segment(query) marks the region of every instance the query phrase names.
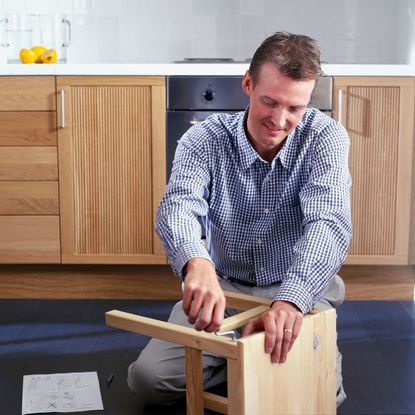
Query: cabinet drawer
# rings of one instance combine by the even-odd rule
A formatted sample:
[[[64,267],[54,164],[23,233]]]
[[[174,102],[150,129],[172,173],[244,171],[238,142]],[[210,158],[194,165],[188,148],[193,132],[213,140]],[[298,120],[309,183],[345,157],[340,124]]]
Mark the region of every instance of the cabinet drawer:
[[[58,195],[58,182],[42,181],[26,181],[22,182],[18,181],[0,181],[0,214],[5,215],[55,215],[59,214]]]
[[[0,263],[60,263],[60,258],[59,221],[59,216],[0,216]]]
[[[0,112],[0,146],[51,145],[57,145],[57,136],[56,113],[47,111],[43,112],[32,112],[34,111],[18,112]]]
[[[57,158],[57,147],[27,147],[0,147],[0,180],[48,180],[53,181],[58,179]]]
[[[0,111],[45,111],[50,110],[54,111],[56,107],[55,80],[54,76],[0,76]]]

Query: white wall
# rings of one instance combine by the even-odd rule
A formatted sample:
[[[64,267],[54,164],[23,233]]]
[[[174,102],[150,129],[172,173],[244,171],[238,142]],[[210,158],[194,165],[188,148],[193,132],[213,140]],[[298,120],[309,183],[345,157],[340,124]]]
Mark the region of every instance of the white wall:
[[[9,13],[67,14],[72,24],[72,42],[67,51],[67,61],[75,63],[110,63],[169,62],[187,57],[230,57],[240,61],[250,57],[261,41],[270,34],[278,30],[284,30],[311,35],[319,41],[322,51],[322,60],[331,63],[346,63],[415,64],[415,0],[289,0],[182,0],[0,0],[0,19]],[[7,61],[7,49],[0,46],[0,63]],[[5,40],[4,23],[0,27],[1,39]]]

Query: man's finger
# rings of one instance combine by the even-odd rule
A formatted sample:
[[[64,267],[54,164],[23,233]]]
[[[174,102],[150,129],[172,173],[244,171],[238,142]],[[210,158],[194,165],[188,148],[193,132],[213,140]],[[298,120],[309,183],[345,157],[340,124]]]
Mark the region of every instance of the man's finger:
[[[203,301],[203,296],[199,294],[195,293],[193,296],[192,300],[188,314],[188,320],[190,324],[194,324],[200,313]]]
[[[282,319],[278,319],[277,322],[272,314],[272,320],[275,327],[274,332],[275,330],[273,348],[271,352],[271,361],[274,363],[279,363],[281,358],[281,353],[283,338],[283,334],[284,320]],[[267,333],[267,328],[266,331]]]
[[[288,353],[292,344],[293,331],[294,330],[289,327],[292,327],[292,323],[286,320],[285,327],[283,330],[283,336],[281,350],[280,363],[285,363],[287,356]]]
[[[225,304],[222,300],[219,300],[215,305],[212,315],[212,319],[211,324],[207,327],[204,329],[208,332],[214,332],[219,330],[224,318]]]
[[[219,330],[222,323],[224,319],[225,310],[226,306],[226,300],[224,295],[216,304],[214,310],[212,320],[212,324],[213,324],[215,328],[213,329],[212,327],[212,331],[216,331]]]
[[[274,350],[277,339],[277,325],[273,315],[268,312],[263,315],[265,334],[265,342],[264,344],[266,353],[270,353]]]
[[[303,316],[301,312],[299,312],[294,322],[290,345],[288,351],[290,351],[294,343],[298,336],[299,335],[303,320]]]
[[[259,316],[255,318],[250,320],[245,327],[243,331],[242,336],[246,336],[258,331],[262,329],[263,327],[262,321]]]
[[[201,304],[201,309],[199,314],[195,325],[195,329],[199,331],[203,330],[211,324],[212,314],[214,303],[213,301],[205,297],[203,299],[203,307]]]
[[[193,291],[185,287],[183,291],[183,301],[182,306],[185,313],[187,315],[189,314],[190,308],[192,301],[193,295]]]

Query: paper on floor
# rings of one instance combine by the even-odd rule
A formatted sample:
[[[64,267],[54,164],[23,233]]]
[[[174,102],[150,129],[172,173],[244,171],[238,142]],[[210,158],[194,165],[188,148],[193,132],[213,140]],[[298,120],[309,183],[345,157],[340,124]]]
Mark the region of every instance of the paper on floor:
[[[62,373],[52,374],[24,375],[23,380],[22,415],[36,413],[59,412],[80,412],[94,410],[103,410],[103,406],[98,379],[97,372],[79,372],[75,373]]]

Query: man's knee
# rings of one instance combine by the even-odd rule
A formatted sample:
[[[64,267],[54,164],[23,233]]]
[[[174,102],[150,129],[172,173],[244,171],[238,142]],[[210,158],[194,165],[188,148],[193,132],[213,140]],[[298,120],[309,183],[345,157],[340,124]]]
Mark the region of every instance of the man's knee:
[[[127,381],[130,389],[141,403],[148,405],[157,405],[168,404],[171,399],[167,391],[161,375],[157,370],[157,366],[150,365],[144,360],[139,359],[131,364],[128,370],[128,377]]]
[[[183,377],[184,384],[184,373],[182,377],[178,372],[175,376],[168,376],[169,370],[162,361],[156,362],[151,359],[141,355],[137,360],[130,365],[128,369],[128,377],[127,382],[130,389],[141,403],[147,405],[167,405],[173,403],[185,395],[185,386],[181,387],[177,383],[181,383],[179,378]]]
[[[138,360],[130,364],[128,371],[128,375],[127,382],[130,389],[137,398],[144,404],[149,405],[153,404],[157,401],[156,394],[156,376],[154,372],[148,367]]]

